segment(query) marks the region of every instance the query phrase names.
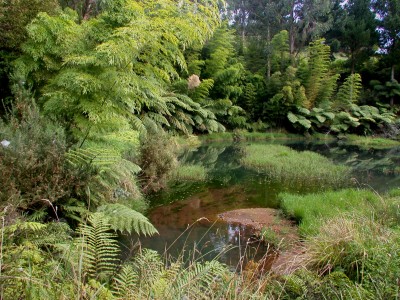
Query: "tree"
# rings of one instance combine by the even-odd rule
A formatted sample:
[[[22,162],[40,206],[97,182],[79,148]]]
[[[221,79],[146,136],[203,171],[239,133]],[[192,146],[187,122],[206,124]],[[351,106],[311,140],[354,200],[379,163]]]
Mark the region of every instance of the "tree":
[[[9,75],[11,71],[11,63],[21,52],[20,46],[26,39],[27,34],[25,26],[34,19],[39,12],[46,12],[52,15],[56,14],[59,8],[57,0],[5,0],[0,2],[0,80],[2,83],[0,87],[0,99],[10,96],[11,92],[9,89]]]
[[[370,56],[373,52],[374,47],[377,46],[378,38],[376,31],[376,24],[375,16],[371,9],[369,0],[352,0],[347,2],[344,6],[346,13],[346,17],[342,20],[340,30],[339,39],[344,51],[350,54],[350,66],[352,75],[356,71],[356,67],[358,66]]]
[[[386,56],[384,56],[391,68],[390,79],[393,83],[395,80],[395,66],[398,62],[398,58],[400,55],[400,5],[399,1],[395,0],[373,0],[373,7],[375,11],[378,16],[378,27],[380,46]],[[390,97],[390,102],[393,107],[394,104],[394,96]]]
[[[32,83],[41,94],[41,105],[46,114],[56,116],[65,123],[69,132],[82,143],[88,138],[93,139],[103,137],[111,132],[118,132],[122,135],[133,128],[142,130],[164,126],[176,130],[187,132],[189,127],[196,126],[192,118],[198,114],[207,120],[214,120],[208,130],[218,130],[214,115],[184,95],[177,95],[170,90],[171,83],[179,77],[178,70],[187,68],[183,50],[196,43],[203,44],[219,23],[217,4],[207,1],[194,3],[188,0],[177,3],[171,0],[138,2],[129,0],[114,1],[97,17],[78,23],[78,17],[76,13],[68,9],[58,16],[52,17],[43,13],[28,27],[29,39],[24,46],[24,56],[20,59],[15,76],[22,81]]]

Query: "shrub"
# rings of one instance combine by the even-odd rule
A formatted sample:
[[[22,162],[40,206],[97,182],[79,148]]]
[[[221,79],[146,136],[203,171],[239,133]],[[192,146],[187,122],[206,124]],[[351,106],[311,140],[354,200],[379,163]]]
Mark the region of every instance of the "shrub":
[[[140,176],[142,180],[143,191],[146,192],[156,191],[165,187],[170,176],[178,164],[177,158],[178,148],[177,144],[174,141],[168,134],[160,130],[160,131],[151,134],[147,134],[142,140],[140,150],[139,166],[142,168],[142,172]]]
[[[66,141],[63,128],[40,116],[36,105],[21,101],[15,105],[14,110],[7,123],[0,121],[0,140],[10,141],[8,146],[0,146],[0,172],[2,176],[0,183],[0,208],[7,206],[11,209],[28,211],[44,209],[52,205],[57,205],[60,200],[69,198],[75,188],[85,184],[85,174],[81,174],[67,167],[65,163]]]

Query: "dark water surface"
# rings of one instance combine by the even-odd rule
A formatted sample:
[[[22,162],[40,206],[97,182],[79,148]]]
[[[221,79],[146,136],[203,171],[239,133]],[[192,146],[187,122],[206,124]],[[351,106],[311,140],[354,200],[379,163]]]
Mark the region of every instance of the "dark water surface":
[[[218,221],[218,214],[234,209],[245,208],[264,207],[277,208],[279,205],[277,197],[280,192],[305,193],[329,189],[328,185],[315,188],[273,181],[264,175],[242,167],[239,162],[242,153],[240,144],[212,143],[184,153],[179,160],[183,163],[198,164],[204,166],[208,172],[207,181],[202,183],[182,182],[171,184],[169,188],[152,196],[150,200],[151,208],[148,215],[151,221],[159,231],[160,235],[150,238],[141,238],[142,247],[158,250],[162,255],[165,251],[171,256],[186,255],[199,259],[212,259],[216,257],[233,268],[239,268],[244,257],[260,259],[268,250],[265,246],[249,242],[252,234],[251,230],[243,226]],[[352,169],[352,178],[348,181],[356,187],[371,188],[381,193],[393,188],[400,187],[400,147],[383,150],[364,150],[357,147],[338,143],[324,143],[297,141],[290,141],[283,144],[299,151],[308,150],[316,152],[329,158],[335,163],[349,165]]]

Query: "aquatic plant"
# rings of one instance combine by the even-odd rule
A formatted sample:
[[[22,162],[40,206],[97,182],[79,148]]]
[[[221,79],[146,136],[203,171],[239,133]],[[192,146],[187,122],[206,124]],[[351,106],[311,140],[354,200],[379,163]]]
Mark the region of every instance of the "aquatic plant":
[[[298,185],[336,187],[348,184],[349,174],[350,170],[347,166],[336,165],[326,158],[316,153],[307,151],[301,152],[295,151],[288,147],[280,145],[262,145],[253,144],[245,146],[245,156],[241,159],[241,163],[246,167],[265,173],[273,180],[299,184]]]

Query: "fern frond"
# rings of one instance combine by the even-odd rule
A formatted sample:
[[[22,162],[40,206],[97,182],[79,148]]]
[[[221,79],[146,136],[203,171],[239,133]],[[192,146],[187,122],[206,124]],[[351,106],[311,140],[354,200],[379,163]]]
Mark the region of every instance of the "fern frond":
[[[137,234],[152,235],[158,232],[155,227],[151,224],[145,216],[140,213],[121,204],[108,204],[102,206],[98,208],[98,212],[101,212],[103,215],[104,221],[108,223],[112,229],[118,231],[131,233],[133,231],[137,233]]]
[[[119,262],[119,256],[120,252],[118,243],[116,240],[116,234],[110,232],[111,227],[110,226],[102,213],[94,213],[89,216],[87,224],[81,224],[77,232],[81,235],[77,242],[82,243],[84,250],[84,267],[89,277],[96,278],[107,279],[108,276],[114,273]]]
[[[136,291],[136,287],[139,280],[138,276],[134,269],[134,267],[130,264],[124,264],[113,279],[112,289],[115,296],[116,296],[120,299],[134,299],[137,294]]]
[[[17,223],[7,226],[4,227],[4,232],[7,234],[13,234],[17,232],[17,231],[22,232],[26,232],[35,233],[43,231],[46,227],[47,225],[42,223],[36,222],[17,222]]]

